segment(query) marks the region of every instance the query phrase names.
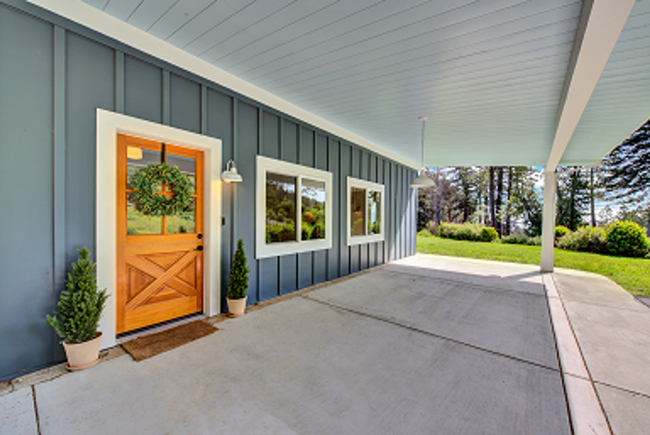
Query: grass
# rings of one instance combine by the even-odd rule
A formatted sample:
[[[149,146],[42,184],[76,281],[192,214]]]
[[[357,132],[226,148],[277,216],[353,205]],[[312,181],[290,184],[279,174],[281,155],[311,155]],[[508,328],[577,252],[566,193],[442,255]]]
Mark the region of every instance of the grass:
[[[650,297],[650,260],[641,258],[627,258],[562,250],[555,248],[554,262],[556,267],[572,269],[595,273],[608,277],[635,296]],[[460,241],[440,238],[435,236],[425,237],[418,235],[417,240],[417,251],[421,253],[451,256],[539,265],[541,258],[541,247],[537,246],[511,245],[507,244]]]

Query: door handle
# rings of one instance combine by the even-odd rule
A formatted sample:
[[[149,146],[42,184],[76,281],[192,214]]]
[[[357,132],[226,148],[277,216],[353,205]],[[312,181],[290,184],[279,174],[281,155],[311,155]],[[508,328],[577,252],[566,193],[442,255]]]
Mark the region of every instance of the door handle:
[[[203,237],[203,234],[199,233],[198,235],[197,233],[197,238],[200,239],[204,238]]]
[[[203,251],[204,247],[201,245],[197,247],[193,250],[198,251]]]

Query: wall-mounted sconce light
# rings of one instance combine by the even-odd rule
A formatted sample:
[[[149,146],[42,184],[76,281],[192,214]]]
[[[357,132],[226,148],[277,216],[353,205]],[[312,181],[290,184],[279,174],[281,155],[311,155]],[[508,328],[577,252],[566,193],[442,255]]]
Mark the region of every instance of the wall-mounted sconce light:
[[[227,183],[239,182],[243,182],[241,175],[239,175],[235,166],[235,163],[231,158],[226,165],[226,170],[222,172],[221,177],[222,180]]]

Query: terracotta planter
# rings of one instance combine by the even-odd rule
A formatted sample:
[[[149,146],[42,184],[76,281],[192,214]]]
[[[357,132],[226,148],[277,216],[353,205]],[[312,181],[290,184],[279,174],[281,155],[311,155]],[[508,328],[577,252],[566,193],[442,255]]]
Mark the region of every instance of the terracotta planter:
[[[72,371],[82,370],[90,367],[96,364],[100,358],[99,353],[102,336],[101,331],[98,336],[92,340],[86,342],[74,344],[63,343],[64,348],[67,356],[68,361],[67,368]]]
[[[226,297],[230,315],[233,317],[239,317],[244,315],[245,311],[247,297],[240,299],[230,299]]]

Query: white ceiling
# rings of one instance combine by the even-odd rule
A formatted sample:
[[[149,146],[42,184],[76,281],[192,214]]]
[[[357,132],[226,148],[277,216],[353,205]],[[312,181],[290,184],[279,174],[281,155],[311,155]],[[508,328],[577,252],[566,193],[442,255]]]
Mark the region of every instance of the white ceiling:
[[[429,116],[425,137],[425,162],[430,165],[545,165],[553,139],[560,100],[582,7],[581,0],[347,0],[83,0],[86,3],[140,29],[406,159],[420,162],[420,115]],[[650,0],[638,0],[561,162],[591,165],[650,116],[650,26]]]

